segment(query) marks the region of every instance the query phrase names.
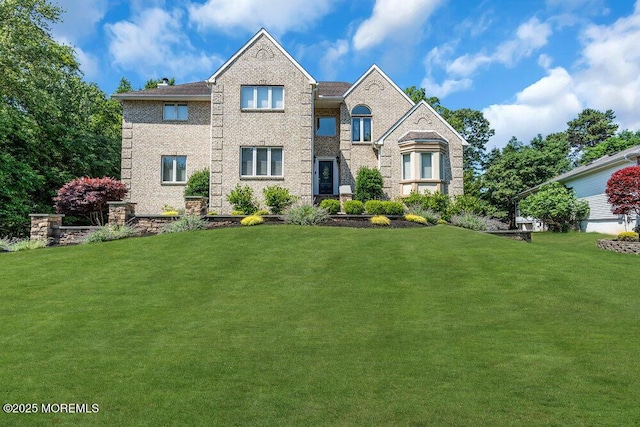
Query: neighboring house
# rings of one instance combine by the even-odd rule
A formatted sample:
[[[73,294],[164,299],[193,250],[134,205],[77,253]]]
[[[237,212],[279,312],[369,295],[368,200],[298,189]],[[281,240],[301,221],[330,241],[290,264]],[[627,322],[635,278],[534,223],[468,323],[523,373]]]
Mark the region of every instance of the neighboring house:
[[[122,156],[122,180],[130,187],[129,199],[137,204],[137,212],[156,213],[165,205],[182,206],[185,182],[194,171],[209,167],[211,174],[209,209],[221,213],[230,213],[232,209],[225,196],[238,184],[249,185],[262,202],[262,188],[277,184],[287,188],[303,202],[310,203],[328,197],[337,197],[341,186],[349,186],[354,192],[357,170],[363,166],[379,168],[384,179],[384,190],[389,199],[407,195],[412,191],[439,191],[453,195],[463,193],[462,151],[467,142],[424,101],[416,104],[375,64],[353,84],[338,82],[318,82],[288,54],[263,28],[206,81],[170,86],[163,84],[154,89],[112,95],[123,105]]]
[[[640,144],[615,154],[602,157],[588,164],[581,166],[519,194],[517,198],[521,199],[538,190],[541,186],[550,182],[560,182],[566,187],[574,191],[578,199],[585,200],[589,203],[590,211],[588,218],[582,222],[581,229],[588,232],[598,232],[608,234],[614,234],[633,229],[640,219],[612,214],[605,192],[607,182],[614,172],[629,166],[640,165]],[[530,218],[517,217],[516,222],[521,229],[531,229],[533,223],[534,231],[539,222]]]

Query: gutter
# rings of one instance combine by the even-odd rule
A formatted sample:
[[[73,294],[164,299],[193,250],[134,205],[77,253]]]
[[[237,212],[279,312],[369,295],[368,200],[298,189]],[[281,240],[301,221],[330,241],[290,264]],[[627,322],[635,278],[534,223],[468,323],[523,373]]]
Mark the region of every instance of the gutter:
[[[210,101],[210,94],[206,95],[162,95],[158,94],[148,95],[133,95],[113,94],[110,98],[120,101],[135,101],[140,100],[155,101]]]

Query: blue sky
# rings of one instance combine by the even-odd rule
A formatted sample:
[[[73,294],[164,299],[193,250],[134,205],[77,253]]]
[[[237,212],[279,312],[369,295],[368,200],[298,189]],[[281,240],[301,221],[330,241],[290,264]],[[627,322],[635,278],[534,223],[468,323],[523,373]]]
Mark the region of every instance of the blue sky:
[[[615,111],[621,129],[640,130],[640,0],[207,0],[51,0],[66,10],[62,21],[51,29],[58,41],[74,46],[86,80],[96,82],[107,94],[114,91],[121,77],[128,78],[137,89],[150,78],[175,77],[178,84],[206,79],[261,28],[265,27],[315,79],[353,82],[375,62],[402,88],[412,86],[425,87],[429,96],[439,96],[442,105],[452,109],[470,108],[482,111],[497,133],[487,148],[504,146],[513,135],[527,143],[538,133],[545,135],[566,129],[566,122],[576,117],[585,108]]]

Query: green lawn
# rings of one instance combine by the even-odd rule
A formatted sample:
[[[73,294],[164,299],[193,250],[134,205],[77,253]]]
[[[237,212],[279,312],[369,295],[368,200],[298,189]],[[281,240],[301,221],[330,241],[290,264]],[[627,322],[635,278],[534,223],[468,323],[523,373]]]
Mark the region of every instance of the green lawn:
[[[535,234],[531,244],[445,226],[404,229],[360,229],[283,226],[260,226],[203,231],[0,255],[0,403],[98,403],[98,414],[0,414],[0,425],[428,425],[636,425],[640,423],[640,257],[597,250],[594,234]]]

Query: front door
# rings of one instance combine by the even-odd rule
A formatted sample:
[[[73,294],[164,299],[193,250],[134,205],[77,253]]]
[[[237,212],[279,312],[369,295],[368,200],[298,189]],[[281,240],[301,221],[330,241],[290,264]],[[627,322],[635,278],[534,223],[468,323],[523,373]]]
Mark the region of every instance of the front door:
[[[322,161],[322,160],[318,162],[318,194],[323,195],[334,195],[334,190],[333,186],[334,184],[334,161]]]

